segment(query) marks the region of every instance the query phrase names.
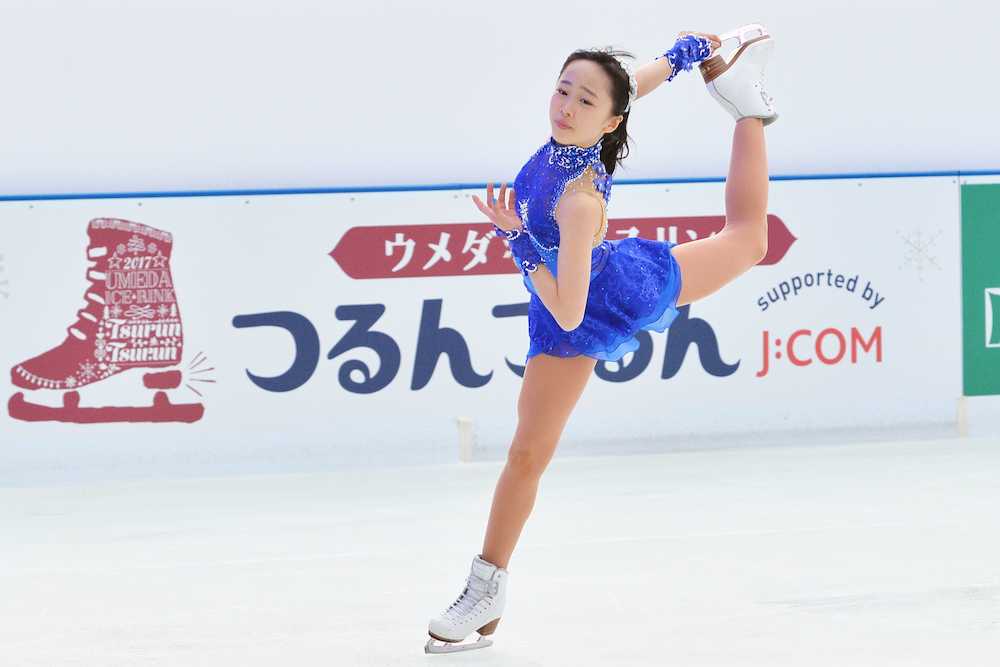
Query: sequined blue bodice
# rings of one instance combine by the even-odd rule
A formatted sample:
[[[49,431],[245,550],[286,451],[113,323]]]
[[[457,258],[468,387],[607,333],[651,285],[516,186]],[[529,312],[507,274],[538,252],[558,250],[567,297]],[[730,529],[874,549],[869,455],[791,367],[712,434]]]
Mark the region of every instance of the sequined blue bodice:
[[[556,207],[568,183],[580,177],[590,167],[594,173],[593,186],[604,197],[605,207],[609,201],[611,180],[600,157],[602,142],[586,147],[559,143],[551,138],[528,159],[514,180],[517,212],[532,242],[531,246],[536,254],[531,257],[518,257],[538,263],[545,263],[553,275],[557,275],[557,260],[560,237],[555,218]],[[592,275],[598,271],[608,251],[603,242],[592,249]],[[529,277],[525,276],[525,285],[533,292]]]
[[[602,360],[619,360],[625,354],[640,348],[635,333],[641,329],[663,331],[678,314],[676,304],[681,284],[680,267],[672,254],[673,242],[634,238],[605,240],[611,180],[600,158],[601,142],[589,147],[561,144],[550,138],[522,167],[514,182],[517,209],[527,241],[517,236],[511,246],[517,265],[521,267],[524,285],[531,294],[528,306],[529,359],[537,354],[567,357],[583,354]],[[563,194],[569,189],[603,197],[604,210],[601,230],[592,249],[590,278],[583,320],[573,330],[564,330],[542,302],[531,281],[533,267],[544,263],[553,275],[557,274],[560,236],[554,213]]]

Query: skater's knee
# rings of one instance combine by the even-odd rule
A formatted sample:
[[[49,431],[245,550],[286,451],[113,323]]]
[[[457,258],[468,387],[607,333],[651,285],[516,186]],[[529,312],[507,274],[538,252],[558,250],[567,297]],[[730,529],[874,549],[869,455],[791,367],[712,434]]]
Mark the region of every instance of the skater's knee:
[[[514,443],[509,450],[507,458],[507,467],[520,477],[528,479],[537,479],[541,477],[551,457],[551,453],[545,447]]]

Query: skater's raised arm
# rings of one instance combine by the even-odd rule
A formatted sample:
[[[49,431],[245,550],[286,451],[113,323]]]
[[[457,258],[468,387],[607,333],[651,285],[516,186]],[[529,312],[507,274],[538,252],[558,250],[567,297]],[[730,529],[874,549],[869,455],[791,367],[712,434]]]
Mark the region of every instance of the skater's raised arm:
[[[659,55],[657,58],[641,66],[635,70],[636,81],[637,85],[637,98],[641,98],[654,90],[670,76],[672,69],[667,59]]]
[[[678,37],[678,41],[671,50],[636,69],[637,98],[640,98],[656,89],[662,83],[673,78],[675,72],[671,64],[671,60],[680,68],[690,67],[690,64],[710,56],[721,44],[719,37],[715,34],[698,32],[682,31]],[[700,54],[691,52],[692,40],[682,40],[687,35],[694,35],[706,38],[710,45],[710,53],[706,56],[704,50]]]

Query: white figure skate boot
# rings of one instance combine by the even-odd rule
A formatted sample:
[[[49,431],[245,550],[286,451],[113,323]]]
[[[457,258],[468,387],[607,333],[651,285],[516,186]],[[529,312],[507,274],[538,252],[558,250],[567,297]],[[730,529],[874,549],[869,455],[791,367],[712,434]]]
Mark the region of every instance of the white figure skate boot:
[[[734,40],[738,42],[736,50],[727,58],[717,55],[701,63],[699,67],[709,92],[736,120],[748,117],[761,118],[765,127],[779,118],[772,101],[764,86],[764,69],[774,47],[774,40],[761,24],[748,24],[719,36],[723,46],[727,41]]]
[[[446,610],[429,622],[428,633],[431,638],[425,646],[425,653],[446,653],[487,647],[492,645],[492,640],[484,638],[494,632],[499,622],[505,603],[508,572],[485,560],[478,555],[474,558],[464,590]],[[459,644],[475,629],[480,637],[473,643]]]

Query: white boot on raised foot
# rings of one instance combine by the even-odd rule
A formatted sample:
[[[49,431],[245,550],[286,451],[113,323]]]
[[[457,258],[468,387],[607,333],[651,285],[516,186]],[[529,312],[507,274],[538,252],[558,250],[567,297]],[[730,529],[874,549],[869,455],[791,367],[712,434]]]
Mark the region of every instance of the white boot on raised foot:
[[[761,118],[765,127],[777,120],[778,115],[773,104],[773,98],[769,96],[764,86],[764,69],[774,47],[774,40],[761,24],[748,24],[719,36],[723,46],[729,40],[738,40],[737,48],[728,58],[717,55],[703,62],[699,67],[709,92],[736,120],[748,117]]]
[[[492,640],[484,638],[494,632],[499,622],[505,603],[508,571],[485,560],[478,555],[474,558],[464,591],[444,612],[429,621],[428,633],[431,638],[425,646],[425,653],[446,653],[487,647],[492,645]],[[474,643],[458,644],[475,630],[480,636]]]

